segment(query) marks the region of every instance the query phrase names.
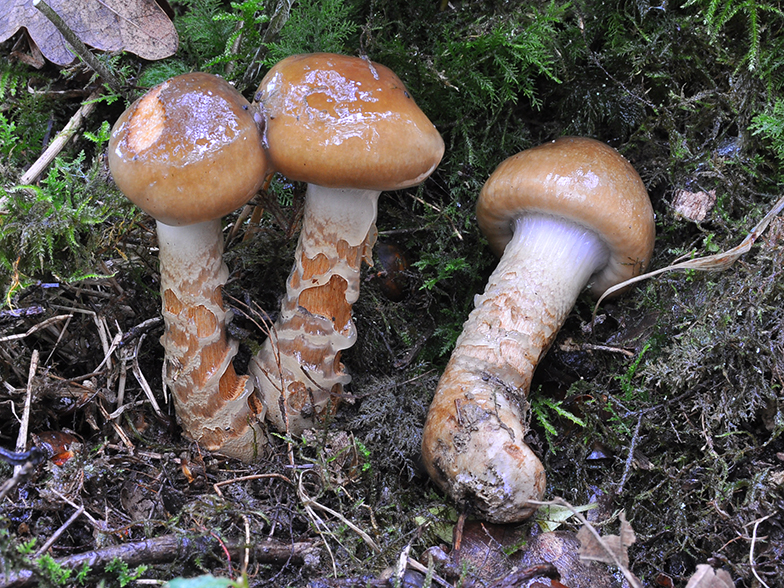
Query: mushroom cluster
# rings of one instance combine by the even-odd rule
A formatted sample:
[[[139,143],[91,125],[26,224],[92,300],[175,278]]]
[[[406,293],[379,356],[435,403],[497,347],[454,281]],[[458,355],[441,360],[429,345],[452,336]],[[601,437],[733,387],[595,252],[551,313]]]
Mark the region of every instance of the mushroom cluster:
[[[334,411],[350,378],[339,359],[342,351],[354,345],[357,335],[351,312],[360,290],[360,267],[363,259],[372,265],[372,250],[376,237],[377,200],[381,191],[407,188],[423,182],[439,164],[445,147],[438,131],[412,99],[403,83],[390,69],[364,58],[323,53],[291,56],[276,64],[262,80],[255,98],[267,118],[265,134],[269,157],[274,168],[291,180],[308,182],[305,207],[294,267],[288,279],[279,317],[264,345],[250,365],[267,411],[267,418],[278,431],[299,434]]]
[[[116,184],[130,200],[157,220],[162,302],[165,331],[161,341],[165,349],[165,382],[173,395],[176,412],[187,435],[208,449],[245,459],[252,459],[266,438],[257,421],[263,407],[254,396],[252,383],[247,376],[236,375],[232,362],[239,345],[226,334],[227,313],[221,292],[229,273],[223,261],[222,216],[245,204],[256,192],[269,172],[266,154],[262,145],[262,130],[247,100],[222,78],[201,72],[177,76],[151,89],[125,111],[113,126],[108,153],[109,165]]]
[[[435,393],[423,432],[422,450],[425,467],[434,481],[458,503],[494,523],[517,522],[529,516],[537,508],[529,503],[541,499],[545,488],[545,473],[540,461],[525,442],[527,398],[534,370],[554,339],[581,291],[587,286],[594,297],[644,270],[651,258],[655,232],[653,211],[645,187],[633,167],[611,147],[592,139],[567,137],[524,151],[502,162],[483,186],[477,205],[477,220],[490,245],[501,258],[482,295],[478,295]]]
[[[381,191],[406,188],[422,182],[436,168],[445,148],[439,133],[413,101],[400,79],[386,67],[364,59],[331,54],[295,55],[277,64],[263,80],[252,106],[229,84],[216,76],[200,73],[178,76],[154,88],[128,108],[113,127],[109,148],[109,163],[115,181],[128,198],[156,219],[160,251],[161,287],[165,332],[161,340],[165,350],[165,383],[173,393],[177,415],[187,435],[208,449],[247,460],[253,459],[266,438],[260,421],[266,416],[278,430],[297,434],[334,409],[349,379],[340,361],[341,351],[351,346],[357,336],[350,309],[358,297],[360,262],[372,260],[377,200]],[[236,375],[232,362],[239,345],[226,334],[227,313],[221,293],[229,273],[222,260],[223,244],[220,218],[248,201],[273,170],[308,185],[303,225],[280,316],[263,347],[249,367],[252,377]]]

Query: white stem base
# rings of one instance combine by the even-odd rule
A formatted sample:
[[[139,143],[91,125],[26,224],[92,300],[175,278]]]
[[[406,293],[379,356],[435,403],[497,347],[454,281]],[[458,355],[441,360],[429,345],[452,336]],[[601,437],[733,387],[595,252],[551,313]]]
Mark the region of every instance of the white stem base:
[[[596,235],[580,226],[560,222],[548,216],[538,215],[518,219],[513,236],[483,293],[475,298],[475,308],[470,314],[435,393],[423,434],[423,459],[430,475],[454,500],[471,508],[492,522],[514,522],[530,516],[534,509],[527,502],[540,499],[546,486],[543,466],[523,440],[527,427],[527,396],[535,367],[546,352],[582,290],[598,267],[605,263],[609,254]]]
[[[267,418],[277,430],[297,435],[334,412],[342,396],[343,388],[350,380],[340,361],[340,353],[354,344],[357,335],[350,309],[358,297],[360,288],[360,270],[363,259],[372,264],[372,250],[376,237],[375,223],[379,191],[365,190],[330,189],[310,184],[307,193],[302,229],[297,247],[295,264],[287,282],[286,297],[282,302],[280,315],[267,341],[251,363],[250,369],[267,410]]]
[[[228,269],[222,260],[223,242],[220,219],[182,227],[173,227],[159,222],[157,226],[160,254],[162,306],[166,330],[160,341],[165,349],[165,382],[173,395],[176,412],[187,436],[199,442],[207,449],[249,461],[256,457],[267,441],[257,413],[263,408],[252,395],[252,387],[247,376],[237,376],[231,362],[237,351],[238,342],[228,339],[226,331],[226,310],[223,304],[222,289],[228,277]]]

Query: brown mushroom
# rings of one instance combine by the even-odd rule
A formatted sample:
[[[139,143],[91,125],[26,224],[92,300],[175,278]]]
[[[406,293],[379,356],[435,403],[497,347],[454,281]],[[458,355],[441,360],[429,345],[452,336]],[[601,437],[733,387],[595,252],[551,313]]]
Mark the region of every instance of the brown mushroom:
[[[156,219],[159,245],[162,303],[165,331],[161,341],[165,349],[166,386],[172,391],[177,415],[187,435],[208,449],[250,460],[265,438],[257,421],[261,406],[254,397],[248,376],[237,376],[231,363],[239,345],[226,334],[226,311],[221,292],[229,273],[222,259],[223,243],[220,218],[245,203],[256,193],[268,171],[261,131],[248,102],[226,81],[210,74],[194,73],[177,76],[155,87],[129,107],[114,125],[109,145],[109,163],[115,182],[128,198]]]
[[[280,315],[265,345],[250,366],[268,410],[267,417],[278,430],[298,434],[334,410],[349,379],[340,360],[341,352],[354,344],[357,336],[351,310],[359,294],[361,260],[371,261],[371,251],[376,238],[375,222],[378,196],[382,190],[396,190],[420,184],[432,173],[443,155],[444,143],[436,129],[411,98],[402,82],[390,69],[366,59],[325,53],[291,56],[276,64],[262,80],[256,96],[261,111],[267,118],[265,135],[273,168],[290,179],[308,183],[304,214],[293,271],[288,278]]]
[[[493,523],[523,520],[536,509],[528,501],[541,499],[545,488],[545,473],[540,461],[524,441],[528,394],[534,369],[548,349],[580,293],[587,285],[594,296],[644,270],[651,258],[655,233],[653,212],[645,187],[632,166],[611,147],[592,139],[569,137],[550,142],[510,157],[495,170],[482,189],[477,206],[477,219],[494,252],[503,254],[482,295],[478,296],[435,393],[424,428],[422,448],[424,461],[430,475],[455,501]]]

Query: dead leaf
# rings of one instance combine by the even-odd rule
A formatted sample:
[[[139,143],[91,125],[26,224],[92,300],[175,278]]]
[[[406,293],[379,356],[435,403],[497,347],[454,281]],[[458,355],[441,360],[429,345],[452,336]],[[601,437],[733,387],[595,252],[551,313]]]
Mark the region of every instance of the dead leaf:
[[[172,22],[154,0],[48,0],[49,4],[74,31],[85,44],[104,51],[114,51],[125,50],[145,59],[155,60],[170,56],[176,52],[178,45],[178,37]],[[64,38],[49,20],[32,5],[32,0],[0,0],[0,13],[6,16],[0,20],[0,42],[10,38],[22,27],[26,28],[30,36],[47,59],[59,65],[67,65],[75,59]]]
[[[595,317],[599,307],[607,297],[635,283],[648,279],[665,272],[677,270],[720,271],[728,269],[743,255],[747,253],[773,220],[777,216],[784,211],[784,196],[782,196],[744,239],[740,244],[726,251],[716,254],[678,262],[666,267],[634,277],[609,288],[603,293],[596,303],[593,313]]]
[[[577,512],[584,512],[599,507],[598,503],[593,503],[575,507],[573,512],[570,508],[560,505],[548,505],[540,507],[535,514],[535,519],[539,526],[543,532],[555,531],[564,522],[573,516]]]
[[[588,527],[584,526],[578,531],[577,538],[581,544],[579,551],[580,558],[584,560],[592,560],[612,564],[620,563],[624,568],[628,568],[629,562],[627,548],[636,541],[636,536],[631,526],[625,518],[625,513],[621,512],[620,517],[621,524],[620,529],[620,535],[608,535],[597,538]]]
[[[697,568],[696,572],[692,575],[687,584],[686,588],[734,588],[735,585],[729,573],[723,569],[715,570],[708,564],[699,564]]]

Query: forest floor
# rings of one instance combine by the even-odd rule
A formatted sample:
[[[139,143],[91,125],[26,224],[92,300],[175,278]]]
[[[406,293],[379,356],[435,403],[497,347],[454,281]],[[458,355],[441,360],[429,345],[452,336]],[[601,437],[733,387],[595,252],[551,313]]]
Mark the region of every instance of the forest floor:
[[[236,579],[246,573],[249,586],[365,587],[370,586],[515,586],[620,587],[627,581],[618,565],[579,562],[577,534],[584,525],[567,503],[604,537],[619,535],[619,556],[643,586],[683,587],[703,563],[726,571],[739,588],[784,587],[784,220],[776,213],[759,226],[782,196],[774,144],[751,131],[755,114],[772,110],[780,83],[767,56],[783,55],[766,28],[759,34],[759,68],[746,68],[746,46],[712,42],[716,33],[693,3],[664,10],[625,8],[611,19],[586,18],[604,3],[580,2],[516,11],[499,2],[477,15],[477,2],[394,8],[356,1],[363,20],[337,49],[364,53],[395,68],[444,137],[448,150],[440,167],[420,188],[382,194],[377,224],[380,242],[397,248],[407,267],[391,295],[377,252],[374,267],[362,267],[362,294],[353,309],[359,340],[341,357],[352,380],[335,418],[298,439],[271,434],[268,449],[250,465],[208,451],[184,437],[162,381],[163,349],[155,222],[126,202],[111,179],[105,156],[107,130],[129,103],[100,101],[48,171],[17,187],[44,144],[48,126],[61,129],[97,88],[89,68],[44,66],[39,70],[0,62],[1,163],[0,268],[5,299],[0,316],[0,449],[34,451],[0,463],[0,586],[143,586],[203,574]],[[536,371],[529,398],[530,442],[547,471],[546,505],[529,521],[516,525],[488,525],[449,501],[425,474],[420,457],[421,434],[430,401],[461,326],[496,262],[475,223],[475,197],[495,165],[514,152],[567,133],[594,136],[618,148],[642,176],[656,213],[657,241],[650,270],[731,250],[753,235],[732,263],[689,266],[655,275],[599,306],[582,296]],[[303,186],[276,176],[268,191],[255,197],[260,216],[226,218],[227,305],[235,312],[230,334],[241,341],[234,368],[242,374],[276,316],[294,254],[304,198]],[[181,50],[188,69],[220,54],[225,45],[199,55],[194,20]],[[126,54],[124,72],[146,73],[155,66]],[[233,79],[250,101],[254,90],[237,67]],[[239,46],[246,61],[256,67],[254,48]],[[18,53],[11,40],[0,45],[0,55]],[[519,82],[508,82],[510,62]]]

